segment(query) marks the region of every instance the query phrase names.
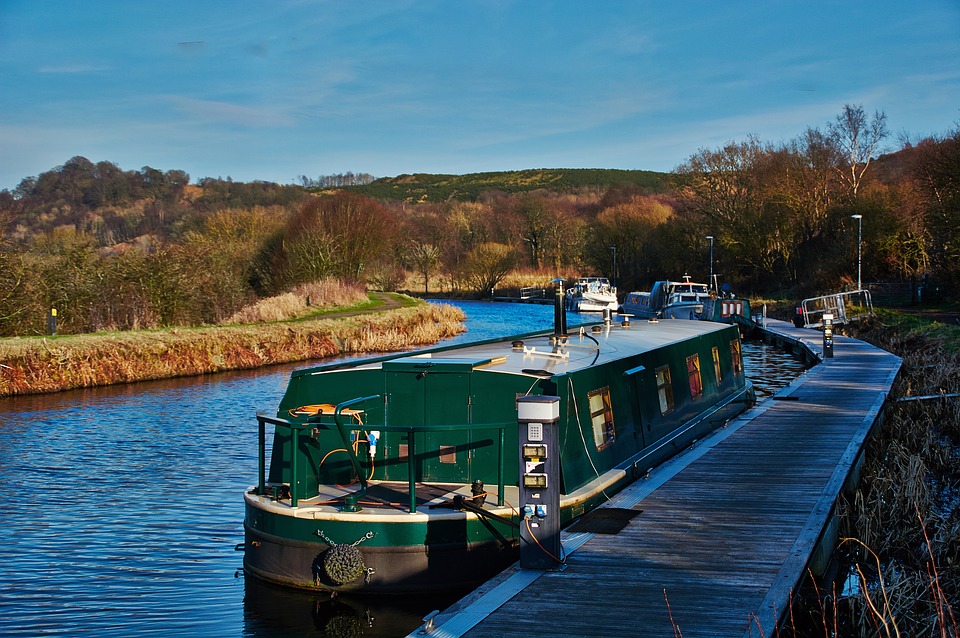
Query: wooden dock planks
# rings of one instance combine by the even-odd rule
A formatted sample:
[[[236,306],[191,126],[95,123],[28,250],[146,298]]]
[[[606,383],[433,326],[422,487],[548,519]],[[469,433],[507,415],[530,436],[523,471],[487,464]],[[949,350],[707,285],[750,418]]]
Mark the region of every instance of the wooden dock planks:
[[[439,616],[431,636],[618,636],[631,635],[697,638],[772,636],[832,514],[836,501],[877,417],[899,368],[901,359],[862,342],[838,336],[834,342],[834,355],[777,394],[796,400],[768,400],[702,441],[619,494],[608,505],[643,510],[617,535],[563,533],[568,563],[564,570],[530,574],[513,567]],[[784,322],[768,321],[768,331],[811,344],[811,332]]]

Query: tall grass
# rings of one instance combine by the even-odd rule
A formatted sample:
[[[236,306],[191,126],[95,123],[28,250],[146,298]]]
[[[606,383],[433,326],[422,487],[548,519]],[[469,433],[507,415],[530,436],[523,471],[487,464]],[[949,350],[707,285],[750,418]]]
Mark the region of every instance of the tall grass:
[[[285,321],[315,314],[317,311],[331,308],[355,306],[368,301],[368,295],[364,285],[357,283],[345,282],[338,279],[328,278],[321,280],[300,284],[291,291],[275,296],[259,300],[253,304],[245,307],[223,321],[221,325],[246,324]]]
[[[447,305],[421,304],[414,307],[360,315],[344,319],[320,319],[249,326],[223,326],[181,330],[129,332],[44,338],[16,338],[0,340],[0,396],[41,393],[127,382],[203,374],[321,358],[350,353],[393,351],[430,344],[462,332],[465,317],[460,309]]]

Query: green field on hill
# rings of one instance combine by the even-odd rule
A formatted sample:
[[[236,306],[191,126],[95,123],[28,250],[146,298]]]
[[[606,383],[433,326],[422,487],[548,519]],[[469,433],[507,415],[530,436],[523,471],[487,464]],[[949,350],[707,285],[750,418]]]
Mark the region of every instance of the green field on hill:
[[[474,201],[486,192],[517,193],[546,188],[556,193],[594,187],[606,189],[612,186],[634,187],[652,193],[661,192],[667,185],[670,174],[641,170],[589,169],[527,169],[529,170],[475,173],[463,175],[423,174],[410,174],[378,179],[368,184],[348,187],[352,191],[380,199],[415,202],[438,202],[454,199],[462,201]]]

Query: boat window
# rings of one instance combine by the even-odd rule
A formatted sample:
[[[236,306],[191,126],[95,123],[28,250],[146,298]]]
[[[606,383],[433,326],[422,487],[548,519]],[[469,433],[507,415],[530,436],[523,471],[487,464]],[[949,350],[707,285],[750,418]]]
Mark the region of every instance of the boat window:
[[[712,346],[712,359],[714,368],[715,376],[716,381],[718,385],[722,382],[722,374],[720,362],[719,350],[719,346]]]
[[[595,444],[598,450],[602,450],[614,442],[615,438],[615,432],[612,407],[609,388],[605,387],[588,393],[588,399]]]
[[[439,460],[440,463],[455,464],[457,461],[456,447],[454,446],[441,445],[439,449],[440,453]]]
[[[691,397],[695,399],[703,395],[703,388],[702,379],[700,371],[700,363],[698,354],[687,356],[687,367],[689,384]]]
[[[665,366],[658,367],[655,372],[660,405],[661,414],[664,415],[671,411],[674,407],[670,371],[669,366]]]
[[[731,353],[732,365],[734,376],[741,376],[743,373],[743,368],[741,356],[741,348],[739,340],[732,340],[730,343],[730,349]]]

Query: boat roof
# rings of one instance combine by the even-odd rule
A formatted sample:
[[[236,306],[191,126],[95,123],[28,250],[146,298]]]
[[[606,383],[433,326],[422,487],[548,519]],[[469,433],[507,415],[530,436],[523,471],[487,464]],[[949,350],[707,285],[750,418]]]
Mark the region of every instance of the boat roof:
[[[728,324],[698,321],[662,319],[658,321],[632,321],[627,328],[620,322],[592,324],[559,340],[550,332],[538,333],[463,345],[388,356],[375,359],[336,364],[298,371],[293,374],[320,374],[345,369],[382,369],[386,371],[422,371],[468,372],[479,370],[536,377],[545,377],[570,373],[653,350],[698,336],[728,329]]]

